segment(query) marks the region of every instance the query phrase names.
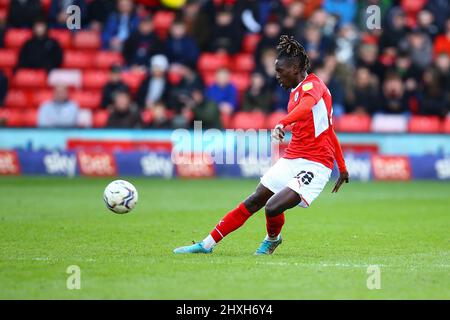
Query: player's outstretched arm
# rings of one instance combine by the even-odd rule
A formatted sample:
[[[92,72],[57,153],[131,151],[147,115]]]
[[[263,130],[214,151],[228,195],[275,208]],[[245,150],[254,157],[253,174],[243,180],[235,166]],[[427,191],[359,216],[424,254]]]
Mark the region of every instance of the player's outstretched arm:
[[[331,127],[330,130],[330,134],[334,144],[335,150],[335,158],[338,166],[339,172],[340,173],[335,185],[332,191],[332,193],[337,193],[344,182],[347,183],[349,182],[349,176],[345,163],[341,146],[335,133],[333,127]]]

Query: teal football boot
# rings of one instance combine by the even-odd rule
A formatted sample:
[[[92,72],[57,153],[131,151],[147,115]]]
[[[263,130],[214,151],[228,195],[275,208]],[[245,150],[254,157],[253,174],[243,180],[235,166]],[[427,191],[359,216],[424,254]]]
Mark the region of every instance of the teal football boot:
[[[208,249],[204,248],[202,242],[195,243],[195,241],[192,245],[180,247],[173,250],[173,253],[178,254],[198,253],[203,253],[205,254],[212,253],[213,249],[212,248]]]
[[[282,239],[281,235],[279,235],[278,240],[272,241],[266,239],[261,243],[260,247],[256,250],[255,255],[265,255],[272,254],[278,246],[282,243]]]

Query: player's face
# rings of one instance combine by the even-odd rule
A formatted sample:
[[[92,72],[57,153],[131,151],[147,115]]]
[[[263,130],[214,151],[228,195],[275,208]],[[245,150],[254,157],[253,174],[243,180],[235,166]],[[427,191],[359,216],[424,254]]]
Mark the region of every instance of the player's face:
[[[280,85],[285,89],[289,89],[293,88],[297,85],[298,79],[298,71],[296,67],[290,64],[284,59],[276,59],[275,64],[276,78]]]

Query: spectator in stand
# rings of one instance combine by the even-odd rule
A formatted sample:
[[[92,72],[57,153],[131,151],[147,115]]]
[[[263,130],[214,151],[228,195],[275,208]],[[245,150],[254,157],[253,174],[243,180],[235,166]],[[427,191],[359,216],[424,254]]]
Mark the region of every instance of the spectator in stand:
[[[115,65],[111,67],[109,76],[109,80],[106,84],[102,90],[102,101],[101,106],[104,108],[111,108],[113,100],[115,93],[119,91],[124,92],[130,92],[129,88],[121,79],[121,66]]]
[[[430,11],[426,10],[421,10],[418,14],[417,19],[418,29],[423,32],[427,34],[433,39],[434,39],[439,32],[439,28],[436,23],[435,23],[433,14]]]
[[[406,35],[406,38],[401,41],[399,45],[400,48],[409,52],[410,54],[413,65],[417,67],[422,70],[431,64],[432,60],[432,53],[433,51],[432,46],[432,42],[429,36],[417,29],[416,29]]]
[[[161,101],[157,101],[154,105],[152,109],[152,120],[149,126],[150,128],[157,129],[167,129],[172,127],[172,124],[170,118],[169,119],[167,108],[165,104]]]
[[[407,51],[400,51],[396,59],[394,67],[394,71],[400,75],[405,85],[405,90],[409,93],[414,93],[418,88],[418,82],[422,76],[422,73],[420,69],[414,65],[412,63],[411,57]]]
[[[112,108],[112,111],[109,116],[106,127],[111,128],[139,128],[142,126],[142,122],[141,117],[136,107],[132,102],[130,95],[127,91],[117,91],[114,96]]]
[[[216,13],[215,23],[212,27],[212,32],[209,41],[210,46],[210,50],[214,52],[224,52],[230,54],[234,54],[239,52],[241,44],[241,33],[234,20],[233,12],[229,10],[222,10]]]
[[[33,26],[33,34],[32,38],[25,42],[25,43],[20,50],[17,68],[22,68],[45,69],[48,71],[61,65],[62,61],[62,50],[58,42],[48,36],[48,31],[46,22],[42,20],[37,20]]]
[[[219,109],[216,103],[206,98],[201,90],[194,90],[191,95],[191,104],[190,106],[193,112],[193,119],[196,121],[202,121],[202,128],[222,128],[221,118],[221,114]]]
[[[265,113],[270,113],[272,108],[271,93],[267,88],[264,78],[262,74],[257,72],[254,72],[251,77],[251,83],[249,89],[245,92],[244,97],[242,104],[241,111],[261,111]]]
[[[439,79],[439,83],[441,87],[441,90],[446,93],[446,99],[450,104],[450,56],[445,53],[441,53],[436,57],[435,64]]]
[[[387,47],[391,47],[393,48],[397,47],[398,43],[405,37],[407,33],[406,22],[406,17],[403,11],[400,7],[393,7],[388,11],[388,15],[387,20],[379,43],[381,50]]]
[[[380,107],[379,111],[383,113],[396,114],[401,114],[408,113],[409,111],[408,97],[405,93],[405,89],[401,77],[397,73],[393,72],[388,72],[382,85],[382,89]]]
[[[437,55],[441,53],[445,53],[450,56],[450,18],[448,18],[446,22],[445,31],[445,33],[443,34],[438,35],[435,39],[434,46],[434,54]]]
[[[446,0],[430,0],[432,1],[428,1],[424,8],[424,9],[429,11],[431,12],[437,25],[440,31],[445,30],[445,26],[446,20],[448,20],[450,16],[450,2]]]
[[[443,87],[439,82],[440,80],[439,74],[437,70],[433,68],[429,68],[424,72],[423,79],[423,92],[420,105],[420,113],[430,115],[438,115],[442,117],[446,116],[450,110],[448,96],[448,92],[444,92]]]
[[[93,30],[101,31],[107,20],[109,16],[114,10],[114,2],[110,0],[97,0],[93,1],[88,1],[87,9],[89,28]]]
[[[16,28],[31,28],[37,19],[43,16],[43,12],[41,4],[41,1],[31,0],[11,0],[9,5],[8,20],[8,26]]]
[[[54,88],[53,99],[47,102],[45,102],[39,107],[38,114],[37,127],[47,127],[51,128],[62,127],[76,127],[78,120],[79,108],[77,104],[69,99],[68,94],[68,89],[64,86],[57,86]]]
[[[281,32],[281,28],[276,17],[272,15],[269,20],[264,27],[262,37],[257,46],[255,53],[255,60],[260,61],[262,57],[262,53],[267,49],[273,49],[277,46]]]
[[[384,75],[384,68],[382,64],[378,60],[378,47],[375,41],[371,36],[367,38],[362,40],[357,50],[357,56],[356,65],[361,66],[367,67],[371,73],[375,74],[379,79],[382,79]]]
[[[336,117],[340,117],[345,111],[344,107],[345,93],[343,88],[339,81],[337,81],[333,74],[331,70],[327,70],[323,65],[317,65],[314,72],[326,85],[330,91],[332,96],[332,101],[333,113]]]
[[[85,0],[52,0],[50,6],[48,14],[49,26],[51,28],[67,28],[66,22],[68,17],[67,13],[67,8],[72,5],[78,6],[80,8],[81,16],[80,14],[81,22],[81,27],[83,28],[85,24],[87,16],[87,8]]]
[[[131,35],[125,42],[123,48],[123,55],[128,66],[135,68],[140,68],[145,69],[147,66],[151,56],[161,52],[163,45],[154,31],[153,24],[151,17],[145,17],[139,24],[138,30],[134,31]]]
[[[0,72],[0,106],[3,106],[3,103],[7,93],[8,87],[8,79],[5,75],[1,69]]]
[[[211,100],[217,104],[219,109],[221,113],[227,114],[231,114],[236,111],[237,107],[237,90],[235,86],[231,83],[230,78],[230,74],[229,70],[225,68],[220,68],[216,73],[215,82],[207,89],[206,94],[207,98]]]
[[[313,65],[323,59],[329,48],[329,43],[326,38],[323,37],[320,28],[312,24],[308,24],[304,31],[303,36],[304,38],[303,45],[307,53],[312,64]]]
[[[135,12],[133,2],[130,0],[117,0],[117,11],[110,14],[104,27],[102,36],[103,48],[117,51],[121,51],[123,44],[134,31],[137,30],[139,23],[139,18]]]
[[[174,64],[170,67],[180,76],[180,80],[176,84],[172,86],[168,96],[168,105],[178,114],[182,113],[186,108],[188,103],[190,103],[192,99],[191,94],[195,91],[203,91],[204,87],[201,79],[198,75],[190,66],[178,64]]]
[[[355,80],[352,89],[347,93],[346,108],[346,113],[373,114],[378,107],[378,84],[374,76],[370,72],[368,68],[364,67],[358,67],[355,72]]]
[[[170,29],[169,39],[166,42],[166,55],[171,63],[179,63],[195,67],[199,54],[199,50],[196,43],[191,37],[186,34],[186,27],[182,21],[178,20],[173,23]]]
[[[7,29],[7,16],[5,12],[2,13],[4,14],[0,14],[0,48],[4,48],[4,41],[5,33]]]
[[[169,65],[168,60],[164,55],[156,55],[151,58],[150,69],[150,74],[144,79],[139,87],[136,97],[138,105],[141,109],[146,108],[152,109],[155,103],[161,101],[166,104],[167,102],[171,88],[171,86],[167,79],[166,73],[168,69]]]
[[[292,35],[297,39],[302,39],[302,34],[301,32],[304,28],[306,23],[303,17],[305,5],[303,2],[298,1],[294,1],[289,3],[287,7],[286,14],[282,20],[283,34],[288,34]]]

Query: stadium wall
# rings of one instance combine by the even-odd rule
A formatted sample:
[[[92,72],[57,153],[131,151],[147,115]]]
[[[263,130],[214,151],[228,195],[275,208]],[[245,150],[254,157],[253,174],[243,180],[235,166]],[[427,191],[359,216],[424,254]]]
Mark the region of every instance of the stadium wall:
[[[216,163],[201,152],[208,149],[208,144],[201,134],[187,131],[189,139],[175,141],[173,131],[167,130],[59,130],[5,129],[0,131],[0,175],[51,175],[71,177],[76,176],[137,176],[171,178],[177,177],[188,178],[223,177],[248,178],[258,178],[269,168],[274,161],[273,157],[256,155],[250,149],[241,154],[236,151],[236,133],[229,131],[217,131],[223,151],[235,154],[235,160],[233,164]],[[351,177],[356,180],[368,181],[373,180],[401,180],[424,179],[450,180],[450,135],[376,134],[339,134],[343,146],[346,160]],[[173,150],[182,151],[186,161],[172,158]],[[261,136],[269,142],[268,132]]]

